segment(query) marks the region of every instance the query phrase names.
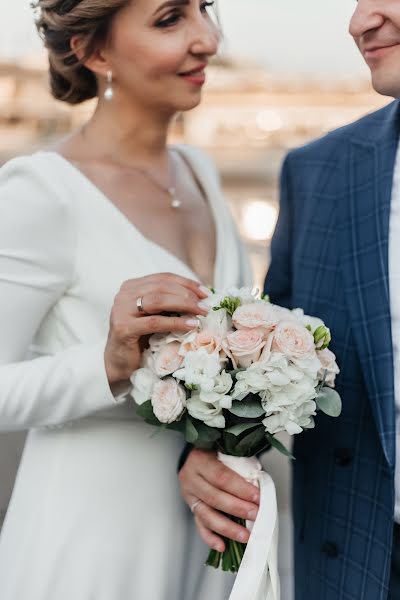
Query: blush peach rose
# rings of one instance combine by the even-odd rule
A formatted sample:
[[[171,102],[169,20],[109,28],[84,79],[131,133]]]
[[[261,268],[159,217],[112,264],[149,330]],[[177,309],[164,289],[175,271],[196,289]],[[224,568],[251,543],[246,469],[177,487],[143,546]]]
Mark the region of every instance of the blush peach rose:
[[[318,374],[318,377],[321,381],[325,376],[325,384],[330,387],[335,387],[335,380],[340,371],[338,366],[336,362],[336,358],[335,354],[328,349],[323,349],[325,350],[318,351],[317,354],[322,366]]]
[[[208,354],[212,354],[215,352],[220,352],[222,347],[222,341],[221,337],[216,335],[212,332],[205,330],[198,333],[194,339],[187,343],[182,345],[184,352],[200,350],[201,348],[205,349]]]
[[[173,373],[181,367],[183,362],[183,357],[179,353],[181,345],[179,342],[174,342],[167,344],[154,354],[154,367],[156,374],[160,377],[164,377]]]
[[[279,322],[280,318],[274,306],[265,302],[256,302],[251,304],[241,306],[236,309],[232,316],[232,321],[237,330],[263,330],[266,335],[273,330]]]
[[[315,354],[314,338],[310,331],[302,324],[291,320],[289,321],[283,321],[278,324],[273,335],[272,346],[272,350],[281,353],[287,357],[293,359],[301,359]]]
[[[171,377],[158,382],[154,387],[151,400],[154,413],[158,420],[162,423],[169,424],[179,419],[186,407],[186,394],[184,389],[176,380]]]
[[[263,330],[238,330],[227,335],[225,350],[232,360],[234,367],[241,367],[246,368],[258,360],[265,343]]]

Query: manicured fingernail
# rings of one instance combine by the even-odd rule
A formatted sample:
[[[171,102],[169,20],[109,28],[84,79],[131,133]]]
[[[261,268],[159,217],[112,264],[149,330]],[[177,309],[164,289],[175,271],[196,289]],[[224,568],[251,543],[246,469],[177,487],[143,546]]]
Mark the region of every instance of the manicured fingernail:
[[[186,324],[190,327],[194,328],[198,328],[200,325],[200,321],[197,319],[190,319],[186,321]]]
[[[260,501],[260,496],[259,492],[256,492],[253,496],[252,498],[254,502],[258,504]]]
[[[203,311],[209,312],[210,311],[210,307],[207,303],[203,302],[199,302],[198,305],[199,308]]]
[[[257,516],[257,511],[256,511],[253,510],[248,512],[248,519],[251,521],[255,521],[255,520]]]
[[[224,546],[222,544],[218,544],[220,545],[217,545],[215,549],[219,552],[222,552],[220,553],[224,552]]]
[[[200,292],[207,296],[207,297],[211,295],[212,293],[210,289],[205,286],[201,285],[203,286],[199,286],[199,288]]]
[[[243,532],[242,531],[239,535],[239,538],[242,542],[246,542],[247,541],[249,536],[248,535],[247,533]]]

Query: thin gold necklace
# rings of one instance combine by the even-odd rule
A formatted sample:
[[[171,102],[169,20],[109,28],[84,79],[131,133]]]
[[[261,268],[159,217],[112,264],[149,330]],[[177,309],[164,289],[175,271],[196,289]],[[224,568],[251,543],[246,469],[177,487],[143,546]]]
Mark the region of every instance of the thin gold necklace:
[[[174,210],[181,208],[182,202],[178,196],[177,197],[176,186],[174,183],[170,186],[166,186],[161,182],[151,173],[147,170],[140,167],[135,166],[131,166],[128,168],[132,168],[146,177],[156,186],[169,196],[170,200],[170,205]],[[168,154],[169,166],[171,163],[171,157],[169,152]],[[169,169],[170,172],[175,170],[173,169]],[[170,178],[174,180],[174,175]]]

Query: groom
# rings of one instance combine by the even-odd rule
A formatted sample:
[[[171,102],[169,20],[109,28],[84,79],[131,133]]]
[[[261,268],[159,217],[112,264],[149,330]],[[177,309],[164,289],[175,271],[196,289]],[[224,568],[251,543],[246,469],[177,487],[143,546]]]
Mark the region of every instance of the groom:
[[[400,600],[400,228],[400,102],[396,101],[387,107],[288,155],[283,166],[280,215],[272,245],[272,260],[265,287],[273,303],[304,308],[305,312],[321,317],[332,329],[332,347],[342,368],[337,387],[343,401],[343,414],[338,420],[318,416],[316,429],[305,433],[295,439],[294,486],[293,495],[295,534],[295,580],[296,600]],[[383,95],[400,98],[400,0],[359,0],[350,25],[350,31],[371,70],[374,88]],[[196,520],[201,527],[221,533],[222,521],[211,521],[212,507],[219,507],[228,493],[232,504],[249,501],[249,488],[235,479],[234,491],[225,473],[222,484],[216,483],[215,471],[220,468],[214,458],[195,451],[189,457],[180,475],[184,497],[201,496],[194,476],[200,472],[208,487],[204,507],[199,505]]]

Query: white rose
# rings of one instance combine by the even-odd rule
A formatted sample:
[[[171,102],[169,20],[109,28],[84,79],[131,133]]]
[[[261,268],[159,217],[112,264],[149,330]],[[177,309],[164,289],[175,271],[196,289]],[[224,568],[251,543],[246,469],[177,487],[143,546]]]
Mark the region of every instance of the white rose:
[[[283,354],[292,359],[301,359],[310,356],[315,355],[314,339],[312,334],[300,323],[293,321],[282,321],[277,326],[275,330],[271,348],[272,350]]]
[[[339,368],[336,362],[335,354],[328,349],[323,349],[325,350],[317,351],[318,360],[319,359],[322,366],[318,374],[318,378],[321,382],[325,378],[325,384],[333,388],[335,385],[335,381],[336,377],[340,372]]]
[[[154,367],[156,374],[160,377],[164,377],[171,374],[180,368],[183,362],[183,357],[179,353],[181,346],[179,342],[172,342],[161,347],[154,355]]]
[[[224,342],[224,348],[227,353],[232,359],[235,368],[237,366],[246,368],[259,359],[262,350],[265,345],[264,332],[257,330],[237,330],[227,335],[226,340],[226,345]]]
[[[194,394],[187,402],[187,408],[190,415],[194,418],[203,422],[210,427],[221,428],[225,428],[225,419],[221,407],[213,404],[202,401],[198,394]]]
[[[214,379],[214,387],[212,391],[208,392],[200,391],[200,399],[204,402],[215,405],[217,407],[228,409],[232,407],[232,397],[228,393],[231,389],[233,384],[233,380],[231,375],[224,371]]]
[[[204,391],[212,391],[214,387],[214,378],[221,373],[221,360],[218,353],[210,354],[203,348],[196,351],[189,351],[184,358],[183,367],[174,373],[174,377],[186,382],[186,384],[199,386]]]
[[[147,401],[151,399],[154,387],[159,381],[159,379],[153,371],[148,368],[142,368],[135,371],[131,377],[131,381],[133,385],[133,390],[132,388],[131,394],[137,404],[140,405]]]
[[[207,316],[204,317],[200,317],[201,329],[203,331],[207,331],[211,333],[216,337],[221,338],[225,337],[229,330],[231,326],[231,317],[227,313],[226,309],[220,309],[215,311],[211,309]]]
[[[154,387],[151,399],[154,413],[158,420],[162,423],[168,424],[178,420],[184,411],[186,406],[186,393],[183,387],[176,382],[173,378],[167,378],[157,383]]]
[[[232,314],[232,322],[238,330],[245,330],[252,329],[263,330],[266,335],[273,330],[280,320],[277,312],[274,306],[268,303],[259,301],[254,303],[241,306]]]

